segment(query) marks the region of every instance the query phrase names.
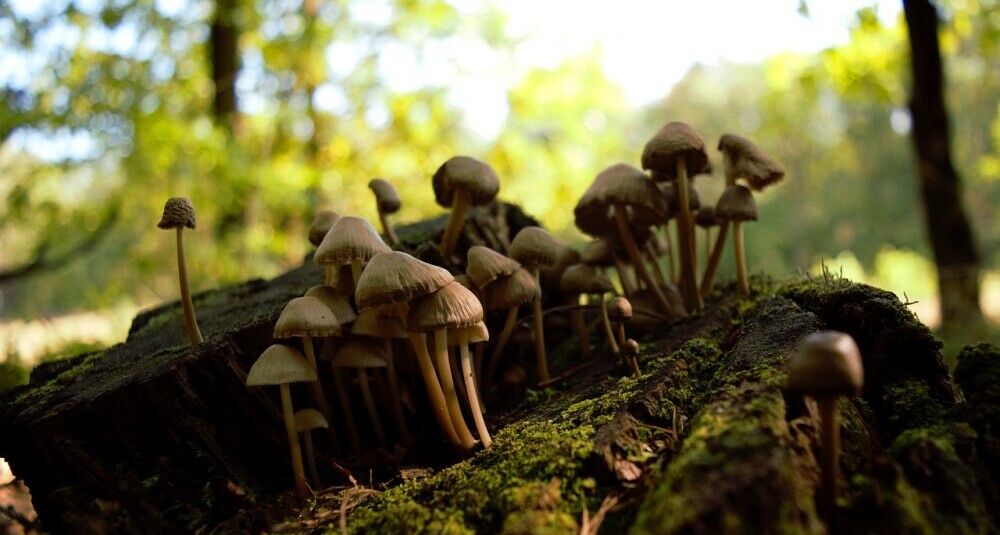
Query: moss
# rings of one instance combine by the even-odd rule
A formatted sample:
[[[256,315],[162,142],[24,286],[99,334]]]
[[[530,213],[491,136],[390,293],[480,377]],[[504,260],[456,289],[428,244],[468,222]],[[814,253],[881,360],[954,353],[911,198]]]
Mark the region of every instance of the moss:
[[[78,378],[89,371],[106,355],[103,351],[90,354],[82,355],[79,362],[71,366],[43,384],[26,391],[14,399],[13,404],[18,405],[25,404],[30,406],[40,403],[74,383]]]
[[[945,408],[936,400],[929,395],[929,389],[924,381],[912,379],[906,379],[890,384],[886,387],[882,405],[887,414],[885,420],[887,424],[884,428],[885,437],[890,442],[901,433],[907,429],[931,427],[941,424],[945,416]]]

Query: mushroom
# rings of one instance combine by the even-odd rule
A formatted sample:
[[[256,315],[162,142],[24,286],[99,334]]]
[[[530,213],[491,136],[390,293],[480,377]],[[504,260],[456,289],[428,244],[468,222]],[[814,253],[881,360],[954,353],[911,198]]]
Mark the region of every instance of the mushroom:
[[[600,273],[605,272],[607,267],[615,267],[623,290],[626,295],[630,295],[638,291],[638,285],[632,276],[633,274],[621,260],[616,251],[612,237],[609,235],[604,237],[599,237],[589,242],[585,246],[580,259],[582,263],[592,266]]]
[[[832,523],[835,509],[838,472],[839,446],[839,426],[837,422],[837,397],[859,395],[863,386],[863,365],[859,349],[851,336],[841,332],[831,331],[821,331],[806,336],[802,341],[797,352],[789,361],[787,386],[790,391],[812,397],[817,402],[821,423],[821,456],[820,463],[822,479],[818,500],[819,512],[828,525]]]
[[[376,409],[369,385],[367,375],[367,368],[383,368],[387,366],[387,356],[382,345],[371,339],[363,337],[354,337],[338,349],[331,363],[334,368],[354,368],[357,372],[359,386],[363,400],[379,444],[384,446],[388,444],[381,420]]]
[[[553,265],[556,261],[556,256],[558,245],[548,232],[539,227],[524,227],[517,234],[512,241],[508,251],[509,256],[520,263],[526,269],[530,271],[540,289],[540,280],[539,271],[541,267]],[[536,360],[539,382],[547,382],[549,378],[544,338],[543,322],[540,292],[539,297],[533,301],[533,322],[536,350]]]
[[[342,293],[332,286],[326,285],[316,285],[308,289],[303,295],[307,297],[314,297],[319,299],[333,312],[334,316],[341,325],[347,324],[356,320],[357,315],[350,303],[349,296]]]
[[[471,206],[478,206],[490,203],[497,195],[499,188],[499,180],[495,172],[488,164],[467,156],[456,156],[445,162],[433,175],[432,183],[437,203],[442,206],[452,208],[440,245],[441,254],[444,259],[449,260],[454,252],[464,221],[466,210]]]
[[[637,358],[640,352],[640,347],[636,340],[629,338],[622,343],[622,353],[623,359],[627,361],[627,364],[631,366],[633,373],[636,378],[641,378],[641,372],[638,365]]]
[[[322,242],[329,230],[340,218],[339,214],[330,210],[322,210],[317,212],[310,226],[309,231],[308,238],[311,244],[318,247]]]
[[[407,321],[407,331],[434,335],[435,361],[440,382],[447,401],[453,424],[460,437],[466,442],[466,447],[471,449],[475,444],[471,437],[464,437],[462,432],[468,433],[457,396],[448,358],[448,330],[474,326],[483,320],[483,308],[478,298],[462,285],[452,281],[434,292],[420,296],[411,301]],[[485,445],[488,436],[483,425],[478,431]],[[470,407],[474,414],[480,411],[477,397],[477,403]],[[476,423],[478,428],[482,419],[481,414]],[[471,388],[476,388],[473,382]]]
[[[475,286],[481,291],[485,289],[487,285],[499,278],[509,276],[522,267],[520,263],[502,254],[484,246],[477,245],[469,248],[467,255],[467,265],[466,272]]]
[[[616,324],[617,337],[619,344],[623,346],[625,342],[625,324],[632,319],[633,311],[630,301],[624,297],[618,296],[610,299],[606,305],[607,309],[607,315],[610,321],[614,321]]]
[[[331,228],[314,254],[314,262],[319,265],[338,267],[350,265],[354,285],[361,276],[363,264],[377,254],[391,251],[375,230],[367,220],[355,217],[342,217]]]
[[[654,180],[676,180],[677,184],[676,190],[680,207],[678,215],[678,247],[680,251],[680,288],[687,309],[695,311],[700,309],[702,304],[697,285],[695,266],[691,243],[694,238],[693,221],[689,203],[689,177],[701,173],[708,165],[708,157],[704,142],[698,133],[689,125],[679,122],[670,122],[660,129],[645,145],[641,160],[643,168],[654,172]]]
[[[486,311],[508,309],[506,320],[492,352],[487,369],[487,385],[492,384],[497,363],[517,323],[517,314],[519,307],[528,303],[538,302],[541,296],[541,290],[535,278],[526,270],[522,268],[510,275],[502,278],[491,284],[487,289],[484,307]]]
[[[756,221],[758,217],[757,207],[751,191],[742,185],[732,185],[726,187],[716,206],[715,213],[717,219],[724,222],[729,222],[733,223],[734,241],[734,255],[736,264],[738,287],[741,294],[747,297],[750,293],[745,256],[744,237],[742,223],[746,221]]]
[[[707,263],[711,255],[710,251],[711,247],[711,228],[719,225],[719,222],[715,215],[715,210],[714,206],[706,206],[700,207],[695,217],[695,224],[705,230],[705,258]]]
[[[597,273],[592,267],[585,264],[576,264],[566,269],[560,282],[560,290],[570,301],[571,305],[580,305],[580,295],[587,296],[591,294],[599,294],[602,327],[608,340],[608,344],[614,353],[618,353],[618,345],[615,341],[608,318],[603,294],[614,291],[613,283],[607,277]],[[574,311],[580,314],[579,324],[574,319],[574,326],[580,339],[581,349],[581,356],[586,359],[590,356],[589,337],[582,315],[582,310],[571,310],[571,315]]]
[[[193,348],[204,341],[197,323],[188,283],[185,255],[183,243],[183,227],[195,229],[196,225],[195,210],[189,198],[175,197],[166,201],[161,219],[157,226],[162,229],[176,229],[177,260],[181,298],[186,330],[190,342]]]
[[[329,429],[329,424],[327,420],[318,410],[312,408],[300,409],[295,413],[294,418],[295,426],[297,433],[302,434],[306,461],[312,485],[318,489],[321,485],[318,473],[312,439],[311,431],[315,429]]]
[[[278,344],[273,344],[265,350],[250,369],[246,381],[247,386],[279,385],[286,432],[289,443],[296,490],[300,498],[305,499],[310,497],[312,493],[306,481],[301,452],[295,427],[293,408],[289,384],[293,382],[310,382],[318,380],[315,369],[297,350],[290,346]]]
[[[489,448],[492,444],[492,440],[483,418],[482,403],[479,397],[477,383],[472,361],[468,347],[470,343],[483,343],[489,341],[489,333],[484,322],[480,322],[475,325],[467,327],[448,330],[448,346],[459,346],[461,358],[462,373],[470,407],[480,438],[485,448]]]
[[[390,251],[372,257],[357,284],[355,299],[358,309],[362,311],[371,308],[391,306],[406,327],[408,313],[408,302],[418,297],[435,291],[452,281],[454,277],[445,269],[421,261],[403,252]],[[414,350],[437,423],[451,443],[462,452],[469,451],[468,441],[472,438],[466,427],[461,437],[453,424],[446,399],[427,349],[426,336],[413,332],[407,327],[409,340]]]
[[[400,393],[395,365],[395,357],[392,346],[392,339],[409,339],[401,320],[396,316],[387,316],[379,313],[379,308],[369,308],[358,315],[357,319],[351,327],[351,334],[376,338],[382,340],[386,355],[387,371],[391,408],[395,424],[401,439],[407,444],[412,443],[412,438],[409,432],[403,412]]]
[[[377,209],[379,217],[388,245],[393,246],[398,244],[399,240],[391,224],[388,220],[388,215],[395,213],[401,208],[401,200],[394,186],[388,181],[382,178],[375,178],[370,181],[368,185],[372,191],[376,198]]]

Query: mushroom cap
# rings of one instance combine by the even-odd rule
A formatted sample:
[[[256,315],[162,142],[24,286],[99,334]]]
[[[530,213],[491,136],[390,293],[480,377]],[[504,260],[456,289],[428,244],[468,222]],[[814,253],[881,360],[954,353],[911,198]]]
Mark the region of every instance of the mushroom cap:
[[[617,251],[615,242],[607,236],[599,237],[587,243],[581,255],[581,260],[583,263],[597,267],[607,267],[615,265],[614,254]]]
[[[298,411],[294,414],[294,425],[297,433],[304,433],[316,429],[326,429],[330,426],[328,422],[321,412],[313,408],[306,408]]]
[[[376,201],[379,212],[389,214],[397,212],[401,206],[401,201],[397,191],[393,185],[385,179],[381,178],[374,178],[369,182],[368,186],[376,197]]]
[[[559,287],[560,293],[565,296],[569,296],[581,294],[595,294],[609,292],[614,290],[614,286],[609,278],[603,275],[598,274],[592,266],[583,263],[570,266],[564,271],[560,281]]]
[[[357,314],[351,305],[349,299],[349,295],[346,295],[333,286],[327,285],[317,285],[310,288],[305,292],[304,296],[319,298],[332,312],[341,325],[355,321]]]
[[[173,197],[168,199],[165,203],[162,216],[157,226],[162,229],[173,229],[182,227],[186,227],[192,229],[196,229],[196,221],[195,210],[190,199],[185,197]]]
[[[349,264],[356,260],[366,262],[377,254],[391,251],[371,224],[367,220],[360,218],[347,216],[341,218],[334,224],[326,235],[314,254],[314,262],[318,265],[328,265],[341,266]]]
[[[585,233],[596,236],[612,232],[617,228],[611,218],[613,205],[627,205],[629,219],[640,220],[648,224],[665,221],[668,215],[668,207],[654,184],[646,174],[630,165],[620,163],[602,170],[581,197],[574,209],[575,223],[578,228]]]
[[[452,281],[436,291],[416,298],[410,303],[409,314],[407,319],[408,329],[412,332],[428,333],[443,329],[469,327],[483,320],[483,307],[478,298],[470,291],[460,284]]]
[[[312,337],[337,336],[341,335],[340,323],[330,308],[323,301],[316,297],[307,296],[292,299],[284,308],[276,323],[273,334],[274,338],[303,337],[307,336]]]
[[[756,221],[758,218],[758,211],[756,203],[751,191],[747,187],[740,185],[729,185],[723,192],[715,208],[715,217],[720,221],[747,221],[751,220]]]
[[[471,203],[476,206],[490,203],[496,196],[500,187],[499,179],[494,170],[488,164],[473,158],[465,156],[456,156],[443,163],[433,176],[432,181],[436,202],[443,207],[452,207],[455,191],[461,189],[469,191]]]
[[[621,350],[623,355],[627,357],[638,357],[640,353],[640,347],[637,341],[633,339],[629,338],[625,342],[622,346]]]
[[[350,330],[352,335],[358,335],[378,338],[401,339],[408,339],[408,334],[402,322],[398,316],[392,315],[393,316],[383,314],[381,309],[377,308],[370,308],[361,312],[357,317]]]
[[[353,368],[378,368],[387,367],[387,356],[383,343],[376,339],[361,337],[354,337],[339,348],[331,361],[332,367]]]
[[[454,281],[460,284],[467,289],[473,293],[482,302],[484,297],[483,293],[474,283],[469,275],[465,274],[459,274],[454,277]]]
[[[717,226],[719,222],[715,214],[715,206],[706,205],[700,207],[695,217],[695,222],[699,227],[706,228]]]
[[[513,239],[508,250],[508,256],[516,261],[529,270],[555,264],[559,245],[546,230],[540,227],[530,226],[521,229]]]
[[[499,277],[510,275],[522,267],[520,263],[500,253],[481,245],[476,245],[469,248],[467,255],[467,273],[475,286],[481,289]]]
[[[469,344],[489,341],[489,332],[485,322],[481,321],[469,327],[453,328],[449,328],[447,334],[447,346],[456,346],[460,344],[462,334],[468,335],[467,342]]]
[[[330,210],[322,210],[317,212],[310,226],[309,231],[308,238],[311,244],[315,246],[319,246],[330,229],[340,218],[339,214]]]
[[[563,271],[569,266],[581,262],[581,258],[580,253],[573,248],[557,241],[558,245],[556,256],[556,262],[552,265],[540,268],[539,271],[542,287],[546,289],[556,288]]]
[[[510,275],[499,279],[486,288],[485,310],[505,309],[523,305],[541,298],[541,290],[535,278],[526,270],[522,268]]]
[[[741,177],[747,181],[751,189],[759,191],[771,184],[778,182],[784,177],[785,171],[781,165],[765,153],[755,144],[749,140],[740,136],[726,133],[720,138],[718,149],[723,152],[726,177],[729,184]]]
[[[632,318],[633,314],[632,306],[630,302],[627,298],[621,296],[617,296],[610,299],[607,304],[607,311],[609,320],[614,321],[621,321],[626,322]]]
[[[355,302],[360,311],[370,308],[402,302],[408,302],[417,297],[436,291],[453,280],[452,274],[443,268],[421,261],[406,253],[394,251],[373,256],[359,279],[355,293]]]
[[[860,352],[853,338],[845,333],[834,331],[820,331],[806,336],[801,342],[798,350],[789,361],[788,370],[788,390],[812,396],[831,396],[860,394],[863,386],[863,367]]]
[[[645,145],[641,159],[642,167],[649,170],[656,170],[658,179],[676,180],[677,176],[677,162],[680,157],[685,158],[685,165],[689,176],[693,176],[703,172],[708,166],[708,156],[704,141],[700,135],[689,125],[679,122],[670,122],[660,129]]]
[[[291,346],[280,344],[274,344],[269,347],[261,354],[248,373],[246,381],[247,386],[277,385],[295,382],[312,382],[318,380],[316,371],[299,351]]]

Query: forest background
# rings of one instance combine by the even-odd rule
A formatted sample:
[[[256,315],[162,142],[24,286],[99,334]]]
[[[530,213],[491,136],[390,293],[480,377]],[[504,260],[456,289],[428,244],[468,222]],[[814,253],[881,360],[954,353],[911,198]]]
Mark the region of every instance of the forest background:
[[[886,16],[873,5],[855,13],[848,40],[817,52],[780,52],[760,61],[699,63],[649,104],[636,107],[606,72],[605,50],[599,43],[549,65],[526,68],[497,81],[493,100],[469,108],[482,86],[464,84],[464,75],[485,67],[453,53],[445,63],[429,61],[443,50],[480,50],[493,66],[509,63],[526,37],[509,26],[503,3],[431,0],[56,0],[49,2],[0,2],[0,350],[0,388],[26,380],[26,370],[37,361],[122,341],[136,311],[178,297],[172,237],[155,228],[166,197],[189,196],[197,207],[199,227],[188,240],[188,266],[194,292],[275,275],[300,264],[308,251],[305,231],[318,208],[376,219],[375,204],[365,184],[375,176],[393,181],[405,203],[395,221],[413,221],[445,212],[434,203],[429,177],[443,161],[458,153],[489,161],[502,179],[500,198],[518,203],[567,244],[585,240],[573,227],[572,208],[598,171],[618,161],[636,164],[644,142],[668,120],[683,120],[699,130],[712,148],[721,133],[735,132],[753,139],[787,167],[787,182],[760,195],[761,219],[747,231],[750,270],[778,277],[826,269],[896,292],[926,324],[939,327],[937,274],[921,213],[907,104],[910,78],[907,28],[901,10]],[[983,322],[972,321],[941,333],[951,356],[968,340],[997,340],[1000,306],[1000,105],[1000,1],[952,0],[938,4],[955,165],[962,179],[963,199],[981,257]],[[720,171],[697,182],[703,200],[712,203],[722,190]],[[649,50],[640,68],[657,69],[657,58],[684,50]],[[728,254],[719,272],[723,280],[734,277]],[[493,118],[492,127],[477,129],[476,113]],[[810,18],[810,3],[789,7]]]

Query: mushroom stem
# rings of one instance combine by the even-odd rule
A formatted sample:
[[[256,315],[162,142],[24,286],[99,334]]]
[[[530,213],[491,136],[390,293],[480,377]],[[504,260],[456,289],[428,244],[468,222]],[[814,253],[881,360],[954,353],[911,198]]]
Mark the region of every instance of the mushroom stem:
[[[436,420],[440,428],[446,435],[450,442],[460,451],[465,452],[471,449],[459,437],[452,423],[448,408],[448,404],[439,382],[427,348],[425,334],[408,333],[411,344],[414,350],[421,373]]]
[[[183,241],[183,226],[177,226],[176,233],[177,259],[181,300],[185,322],[186,332],[193,348],[204,341],[196,319],[190,292],[187,274],[186,263]]]
[[[362,453],[363,447],[355,423],[346,384],[340,369],[331,364],[331,371],[334,379],[334,383],[340,403],[348,433],[348,438],[352,448],[357,453]]]
[[[670,276],[670,280],[676,284],[678,280],[678,275],[676,265],[676,257],[674,254],[674,241],[672,235],[671,228],[668,222],[663,224],[662,228],[667,244],[667,250],[668,264]]]
[[[651,242],[647,241],[645,245],[645,253],[649,261],[653,267],[653,274],[660,286],[667,286],[667,281],[663,272],[662,267],[659,262],[654,247]]]
[[[310,481],[315,488],[320,488],[321,484],[319,478],[318,471],[315,459],[315,455],[311,435],[311,431],[306,431],[302,433],[305,452],[306,464],[309,471]]]
[[[411,444],[413,439],[408,430],[402,408],[397,378],[397,374],[394,363],[395,359],[393,349],[392,340],[386,338],[383,342],[387,355],[387,374],[389,386],[389,392],[393,416],[396,427],[401,439],[404,444]]]
[[[823,396],[816,399],[819,410],[821,423],[821,442],[822,442],[820,463],[821,473],[821,483],[818,501],[818,507],[821,518],[830,526],[832,522],[835,509],[836,493],[836,487],[838,476],[839,444],[839,430],[836,407],[837,401],[836,396]]]
[[[472,449],[476,442],[465,422],[457,396],[448,357],[447,344],[447,328],[435,330],[434,339],[435,355],[438,373],[443,392],[446,399],[448,412],[453,426],[465,449]]]
[[[478,433],[484,447],[488,448],[492,445],[492,441],[481,411],[478,394],[475,383],[471,357],[468,346],[468,334],[461,333],[459,343],[462,367],[466,389],[468,393],[470,410],[473,416]]]
[[[328,422],[332,422],[329,405],[324,392],[322,385],[318,379],[308,384],[313,398],[318,406],[319,411]],[[317,373],[318,378],[318,366],[315,356],[313,340],[311,336],[303,336],[303,341],[304,355],[309,363]],[[333,451],[339,452],[340,449],[336,439],[332,425],[328,425],[326,429],[327,438]]]
[[[634,275],[625,262],[621,258],[614,254],[613,258],[619,277],[622,287],[624,293],[630,296],[634,294],[638,291],[638,285],[634,278]]]
[[[749,296],[750,290],[747,274],[747,269],[745,257],[744,236],[741,221],[733,221],[734,233],[734,255],[736,259],[737,280],[740,293],[745,296]]]
[[[398,236],[396,234],[392,225],[388,219],[388,214],[379,208],[378,213],[379,217],[386,239],[388,245],[393,246],[397,245],[399,242]]]
[[[539,297],[533,301],[533,323],[535,338],[536,356],[536,360],[539,382],[545,382],[549,380],[546,351],[544,337],[542,306],[541,299]],[[537,283],[540,283],[539,269],[535,266],[531,271]]]
[[[352,287],[356,288],[358,281],[359,281],[363,271],[362,263],[360,259],[354,259],[351,263],[351,269],[353,281]]]
[[[360,388],[363,400],[370,418],[379,444],[383,446],[387,445],[387,439],[371,393],[367,377],[367,370],[363,368],[358,368],[357,370]]]
[[[487,385],[492,385],[499,358],[511,335],[517,322],[517,314],[519,306],[509,307],[507,318],[495,345],[490,357],[487,368]]]
[[[583,311],[579,309],[571,309],[569,313],[572,326],[579,341],[580,351],[580,356],[584,359],[589,359],[591,353],[590,346],[589,335],[585,321]],[[568,304],[581,304],[579,295],[568,298]]]
[[[616,343],[608,315],[607,302],[602,293],[600,298],[601,322],[611,349],[613,353],[618,354],[620,351],[620,344]]]
[[[615,205],[614,210],[615,218],[620,235],[626,247],[633,268],[642,280],[644,280],[656,299],[662,310],[668,315],[672,315],[672,310],[669,302],[663,292],[644,265],[642,256],[628,226],[628,223],[624,205]],[[686,243],[682,246],[682,250],[687,248]]]
[[[461,365],[456,355],[454,346],[448,346],[448,358],[451,376],[454,378],[462,377],[463,373],[461,369]],[[469,400],[464,381],[458,380],[454,381],[457,395],[461,404],[468,404]]]
[[[681,210],[678,219],[678,232],[681,266],[681,291],[686,307],[689,311],[696,311],[702,309],[702,300],[697,287],[696,274],[692,243],[694,236],[693,228],[694,226],[692,214],[690,210],[686,158],[680,156],[677,160],[677,193]]]
[[[296,490],[300,498],[304,499],[308,499],[312,494],[305,477],[302,455],[294,422],[293,406],[290,391],[290,387],[288,383],[282,383],[279,386],[286,431],[290,445],[290,450]]]
[[[713,291],[713,279],[724,249],[729,227],[729,221],[721,221],[713,249],[706,266],[701,285],[700,293],[703,297],[707,297],[711,295]]]
[[[454,251],[464,223],[465,213],[471,202],[469,192],[463,189],[459,189],[455,191],[451,211],[447,225],[444,232],[440,246],[441,254],[444,259],[449,260]]]
[[[325,267],[325,274],[324,285],[331,285],[333,280],[334,271],[334,267],[328,263]]]
[[[624,346],[626,342],[625,333],[625,325],[623,321],[616,321],[616,329],[618,342],[620,346]]]

